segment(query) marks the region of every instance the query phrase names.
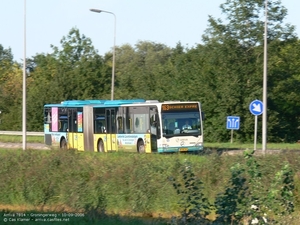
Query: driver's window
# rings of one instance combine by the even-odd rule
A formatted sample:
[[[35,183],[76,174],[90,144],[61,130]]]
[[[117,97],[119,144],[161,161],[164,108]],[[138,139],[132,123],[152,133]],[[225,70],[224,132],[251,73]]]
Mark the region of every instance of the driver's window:
[[[157,124],[155,120],[155,116],[153,114],[150,119],[150,130],[151,134],[156,135],[157,133],[157,129],[156,124]]]

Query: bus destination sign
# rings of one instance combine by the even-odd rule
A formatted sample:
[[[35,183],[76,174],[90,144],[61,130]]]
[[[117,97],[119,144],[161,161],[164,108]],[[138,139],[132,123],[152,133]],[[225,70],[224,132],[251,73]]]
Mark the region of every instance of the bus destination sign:
[[[162,112],[177,111],[199,111],[199,108],[198,103],[182,103],[178,104],[178,103],[176,104],[162,104]]]

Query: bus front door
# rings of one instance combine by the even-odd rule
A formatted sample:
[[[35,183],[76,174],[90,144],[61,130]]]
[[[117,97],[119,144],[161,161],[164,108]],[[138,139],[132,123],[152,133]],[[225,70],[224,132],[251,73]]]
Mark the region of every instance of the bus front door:
[[[105,149],[108,151],[116,151],[117,149],[116,130],[116,112],[115,108],[108,108],[105,110],[106,124],[106,144]]]
[[[158,139],[160,135],[159,136],[160,130],[158,128],[160,127],[159,122],[158,114],[157,111],[158,111],[156,107],[150,107],[150,123],[151,147],[150,152],[157,152],[157,139]]]

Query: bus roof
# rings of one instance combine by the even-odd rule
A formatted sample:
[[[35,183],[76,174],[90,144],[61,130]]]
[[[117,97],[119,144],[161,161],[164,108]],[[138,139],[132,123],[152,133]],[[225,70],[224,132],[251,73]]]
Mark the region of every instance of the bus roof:
[[[122,105],[127,105],[143,103],[147,100],[141,99],[133,99],[131,100],[111,100],[107,101],[102,104],[97,104],[93,105],[94,108],[98,108],[113,107],[118,107]]]
[[[120,105],[125,104],[140,103],[145,102],[145,100],[143,99],[132,99],[130,100],[112,100],[106,101],[105,100],[104,105]]]
[[[141,103],[139,102],[132,104],[129,105],[131,106],[144,106],[142,105],[146,106],[155,105],[160,106],[164,104],[183,104],[196,103],[200,103],[197,101],[168,101],[160,102],[152,100],[150,101],[146,100],[148,101],[142,102]],[[121,105],[124,106],[130,106],[126,104],[127,105]]]
[[[86,105],[91,105],[103,107],[107,107],[108,105],[112,107],[115,106],[119,106],[123,104],[129,104],[141,102],[145,102],[145,100],[143,99],[129,99],[127,100],[67,100],[60,103],[52,104],[45,104],[44,107],[82,107]]]
[[[67,100],[60,103],[52,104],[47,104],[43,106],[46,107],[82,107],[86,105],[91,105],[95,108],[116,107],[118,107],[122,105],[126,106],[129,105],[133,106],[150,105],[156,105],[160,106],[163,104],[179,104],[179,103],[183,104],[194,103],[199,103],[196,101],[169,101],[159,102],[158,100],[154,100],[134,99],[127,99],[123,100]]]

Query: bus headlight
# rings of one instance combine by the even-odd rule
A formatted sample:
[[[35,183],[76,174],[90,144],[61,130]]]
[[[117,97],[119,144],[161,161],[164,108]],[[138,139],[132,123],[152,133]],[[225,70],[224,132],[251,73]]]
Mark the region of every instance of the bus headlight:
[[[204,144],[202,142],[198,142],[194,145],[197,146],[202,146]]]

